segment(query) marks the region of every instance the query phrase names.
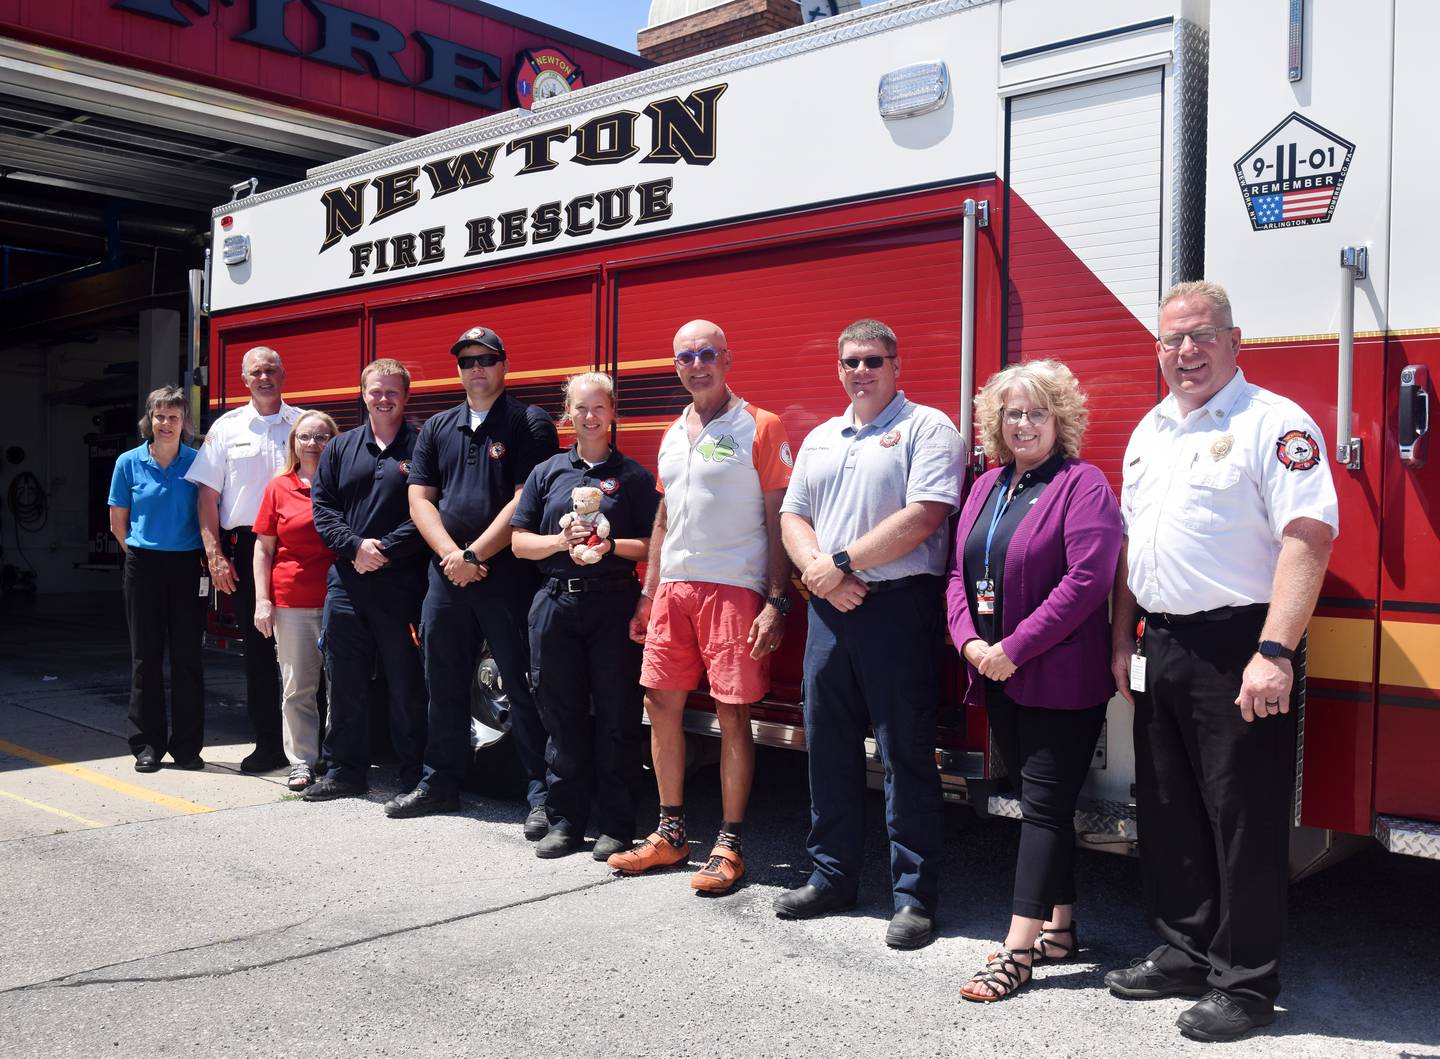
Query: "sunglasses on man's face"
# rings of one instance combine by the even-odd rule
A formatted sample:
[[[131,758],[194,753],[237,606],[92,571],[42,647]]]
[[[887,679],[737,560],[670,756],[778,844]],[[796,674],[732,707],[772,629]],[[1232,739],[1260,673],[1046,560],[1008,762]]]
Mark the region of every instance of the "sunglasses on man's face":
[[[684,367],[690,367],[698,362],[705,365],[711,365],[715,363],[721,352],[711,347],[706,347],[694,352],[686,351],[676,353],[674,358],[677,365]]]
[[[862,364],[868,369],[873,370],[879,369],[888,360],[894,359],[893,356],[872,355],[863,357],[846,357],[840,358],[840,363],[847,369],[851,371],[858,370]]]
[[[468,370],[477,366],[487,368],[492,367],[506,359],[503,355],[495,353],[483,353],[476,355],[457,356],[458,367],[462,370]]]

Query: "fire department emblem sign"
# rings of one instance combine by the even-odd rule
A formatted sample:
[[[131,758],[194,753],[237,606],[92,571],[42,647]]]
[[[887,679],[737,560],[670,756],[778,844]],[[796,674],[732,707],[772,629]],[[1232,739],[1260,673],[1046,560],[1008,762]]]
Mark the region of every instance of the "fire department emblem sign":
[[[1355,150],[1355,145],[1294,111],[1237,160],[1234,167],[1253,230],[1258,231],[1330,222]]]
[[[506,447],[503,442],[495,441],[488,446],[488,452],[491,459],[499,460],[503,457],[506,451]]]
[[[1278,461],[1289,471],[1305,471],[1317,465],[1319,461],[1319,447],[1316,441],[1306,430],[1290,430],[1278,439],[1276,453]]]
[[[598,483],[599,487],[604,494],[608,496],[613,496],[618,492],[619,486],[618,480],[614,478],[608,478]]]
[[[585,86],[583,70],[566,53],[555,47],[524,49],[517,55],[512,87],[515,104],[522,109],[532,109],[534,101],[555,98]]]

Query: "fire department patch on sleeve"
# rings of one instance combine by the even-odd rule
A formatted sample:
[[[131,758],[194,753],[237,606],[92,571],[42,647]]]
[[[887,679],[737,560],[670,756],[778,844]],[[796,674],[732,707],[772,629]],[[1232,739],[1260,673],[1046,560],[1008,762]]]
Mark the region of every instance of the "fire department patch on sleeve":
[[[497,460],[503,458],[506,451],[506,447],[504,443],[499,441],[493,441],[488,448],[488,452],[491,459]]]
[[[780,447],[779,456],[782,463],[788,467],[793,467],[794,463],[794,459],[792,451],[788,441],[784,441]]]
[[[1278,461],[1289,471],[1306,471],[1317,465],[1319,461],[1319,445],[1309,432],[1297,429],[1286,432],[1277,440],[1276,453]]]
[[[615,496],[619,489],[619,483],[617,479],[613,478],[608,478],[598,483],[599,487],[604,494],[608,496]]]
[[[901,439],[901,432],[898,430],[892,430],[882,435],[879,440],[879,446],[886,448],[891,448],[898,444]]]

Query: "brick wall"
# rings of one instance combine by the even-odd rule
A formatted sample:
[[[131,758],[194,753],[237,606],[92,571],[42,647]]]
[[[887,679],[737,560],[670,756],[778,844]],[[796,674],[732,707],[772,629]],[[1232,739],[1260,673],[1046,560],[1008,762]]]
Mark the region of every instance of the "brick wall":
[[[637,36],[637,48],[644,57],[658,63],[666,63],[780,31],[800,24],[802,20],[801,6],[793,0],[731,0],[727,3],[677,20],[642,29]]]

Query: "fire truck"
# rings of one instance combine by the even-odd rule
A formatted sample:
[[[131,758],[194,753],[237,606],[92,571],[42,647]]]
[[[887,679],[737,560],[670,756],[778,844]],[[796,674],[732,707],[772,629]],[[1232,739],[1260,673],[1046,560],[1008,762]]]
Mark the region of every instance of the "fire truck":
[[[1440,360],[1440,266],[1426,174],[1440,169],[1424,50],[1440,33],[1440,7],[1425,0],[1113,0],[891,0],[761,39],[652,69],[311,170],[303,182],[242,197],[215,210],[207,372],[211,413],[245,402],[238,359],[256,343],[278,348],[287,366],[287,399],[356,424],[358,372],[377,357],[398,357],[414,374],[411,411],[421,418],[462,399],[448,345],[477,322],[504,335],[514,394],[558,414],[565,377],[597,368],[618,380],[620,449],[652,467],[661,433],[688,401],[674,373],[670,343],[677,326],[696,316],[718,321],[730,337],[734,391],[781,416],[793,444],[846,405],[832,367],[838,331],[861,316],[884,319],[899,333],[907,396],[952,415],[979,470],[971,403],[978,384],[1009,361],[1057,356],[1073,368],[1090,396],[1085,453],[1117,487],[1128,434],[1164,393],[1154,353],[1158,297],[1172,282],[1205,276],[1228,286],[1243,335],[1246,377],[1299,401],[1321,425],[1341,504],[1341,531],[1310,632],[1296,798],[1295,870],[1304,871],[1362,835],[1406,854],[1440,857],[1440,578],[1439,469],[1427,465],[1431,359]],[[960,706],[959,666],[952,656],[935,750],[947,797],[1002,816],[1019,814],[991,763],[984,712]],[[1126,848],[1135,842],[1130,707],[1117,696],[1098,746],[1079,823],[1090,844]],[[758,742],[803,750],[800,697],[804,615],[796,615],[774,666],[774,691],[753,712]],[[717,735],[716,718],[698,694],[686,714],[692,733]]]

